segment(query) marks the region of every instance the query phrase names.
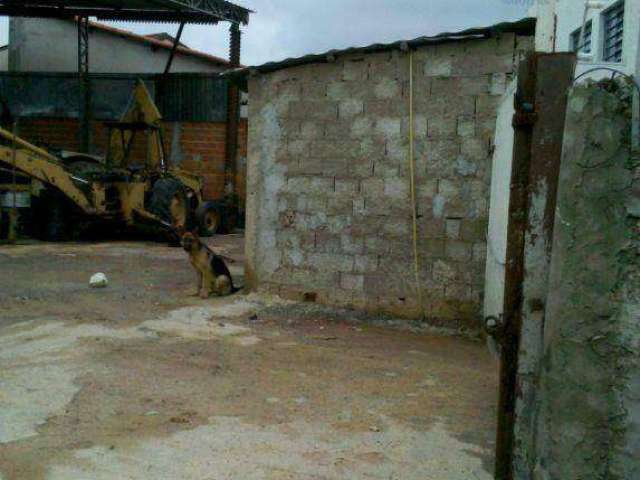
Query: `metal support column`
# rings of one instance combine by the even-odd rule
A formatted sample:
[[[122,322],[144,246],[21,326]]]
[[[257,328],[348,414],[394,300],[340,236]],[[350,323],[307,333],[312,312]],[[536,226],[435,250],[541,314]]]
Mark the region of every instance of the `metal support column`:
[[[540,379],[544,357],[545,314],[546,310],[556,214],[556,204],[563,148],[568,93],[573,83],[576,61],[575,53],[561,53],[545,54],[537,53],[536,58],[535,122],[533,127],[527,198],[528,217],[526,221],[523,258],[523,272],[519,315],[521,322],[519,338],[514,429],[513,471],[513,478],[534,478],[537,458],[538,414]]]
[[[226,140],[226,176],[225,187],[228,194],[236,193],[237,156],[238,152],[238,135],[240,116],[240,92],[238,87],[231,83],[228,88],[228,102]],[[233,23],[230,28],[230,53],[229,58],[231,67],[235,68],[240,66],[241,51],[241,33],[239,24]]]
[[[17,176],[16,158],[17,150],[16,140],[17,136],[17,126],[14,122],[12,129],[13,136],[12,145],[12,207],[9,213],[9,218],[8,241],[11,244],[15,244],[17,239],[17,225],[18,221],[17,198],[17,186],[16,182]]]
[[[184,30],[185,24],[183,21],[180,25],[172,47],[168,61],[165,68],[164,75],[168,75],[170,72],[174,58],[175,58],[175,54],[180,44],[181,38]]]
[[[88,153],[91,146],[91,84],[89,76],[89,17],[80,17],[78,20],[78,69],[81,99],[80,100],[80,145],[83,152]]]
[[[504,301],[504,324],[500,326],[498,340],[501,346],[500,377],[500,387],[498,407],[498,426],[497,430],[495,480],[514,480],[513,461],[517,382],[520,338],[522,320],[521,315],[522,283],[524,276],[524,259],[525,235],[528,218],[528,195],[533,129],[536,120],[535,103],[537,64],[535,54],[530,55],[520,63],[518,75],[518,87],[516,95],[516,111],[513,123],[515,132],[513,160],[510,190]]]

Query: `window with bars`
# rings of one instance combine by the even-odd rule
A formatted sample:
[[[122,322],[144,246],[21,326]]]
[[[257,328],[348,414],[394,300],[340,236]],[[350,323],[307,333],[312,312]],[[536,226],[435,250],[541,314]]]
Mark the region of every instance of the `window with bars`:
[[[625,5],[623,0],[610,8],[603,13],[604,40],[603,45],[604,45],[603,60],[606,62],[614,62],[618,63],[622,61],[623,47],[624,19],[624,15]]]
[[[581,28],[579,28],[571,34],[571,48],[573,52],[587,54],[591,53],[592,49],[592,23],[590,20],[584,27],[584,40],[582,45],[580,45],[581,41]]]

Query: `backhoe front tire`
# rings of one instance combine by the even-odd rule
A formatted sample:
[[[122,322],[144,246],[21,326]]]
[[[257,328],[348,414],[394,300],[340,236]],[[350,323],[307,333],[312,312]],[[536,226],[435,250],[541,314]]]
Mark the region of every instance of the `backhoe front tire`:
[[[169,224],[174,228],[182,227],[188,230],[192,225],[192,217],[185,187],[178,180],[171,178],[165,178],[157,181],[154,185],[152,195],[150,202],[150,211],[164,221]]]

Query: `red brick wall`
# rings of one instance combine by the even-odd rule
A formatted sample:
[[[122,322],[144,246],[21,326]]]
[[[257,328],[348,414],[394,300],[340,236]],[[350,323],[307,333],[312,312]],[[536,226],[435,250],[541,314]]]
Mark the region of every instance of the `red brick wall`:
[[[206,199],[218,199],[223,197],[225,192],[225,145],[226,123],[190,123],[182,122],[165,124],[164,137],[167,152],[177,151],[180,159],[180,166],[186,170],[200,175],[204,181],[204,195]],[[174,149],[173,141],[179,138],[180,146]],[[180,129],[179,134],[174,134],[174,129]]]
[[[18,132],[19,136],[39,146],[58,148],[63,148],[69,150],[79,150],[79,125],[77,120],[71,119],[41,119],[20,119]]]
[[[205,198],[210,200],[222,198],[225,193],[225,145],[226,123],[185,122],[165,122],[163,126],[163,134],[166,152],[169,157],[174,151],[180,160],[180,166],[186,170],[202,176],[205,185],[204,192]],[[40,146],[69,150],[79,150],[79,122],[74,119],[50,118],[27,119],[20,120],[19,136]],[[107,130],[102,122],[93,122],[93,139],[97,153],[105,154],[107,149]],[[246,193],[246,162],[238,162],[237,191],[243,205]],[[144,135],[138,135],[132,149],[132,158],[143,161],[146,155],[146,140]],[[241,120],[239,132],[239,157],[246,158],[247,152],[247,120]],[[180,143],[175,149],[173,145],[174,139],[178,139]]]

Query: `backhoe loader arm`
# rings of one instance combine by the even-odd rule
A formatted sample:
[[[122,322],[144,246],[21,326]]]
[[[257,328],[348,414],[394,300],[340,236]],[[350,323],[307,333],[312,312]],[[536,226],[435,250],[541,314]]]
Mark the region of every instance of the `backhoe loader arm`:
[[[128,109],[124,114],[121,120],[125,122],[141,122],[153,126],[160,127],[162,119],[161,113],[153,101],[151,95],[143,82],[140,79],[137,83],[133,93],[133,97]]]
[[[148,125],[152,130],[148,138],[147,154],[148,162],[148,167],[152,169],[165,169],[165,164],[164,153],[160,131],[162,127],[162,117],[149,92],[142,80],[138,80],[127,109],[119,121],[125,123],[139,123]],[[110,158],[113,165],[119,167],[127,167],[122,164],[127,162],[127,153],[125,147],[130,140],[133,134],[130,130],[122,132],[115,130],[111,132],[110,143]]]
[[[86,180],[75,177],[62,166],[56,157],[5,130],[0,127],[0,137],[7,139],[16,147],[15,154],[13,148],[5,145],[0,145],[0,164],[10,169],[14,168],[26,175],[58,189],[86,213],[91,214],[95,212],[94,206],[85,193],[76,186],[76,182],[89,184]]]

